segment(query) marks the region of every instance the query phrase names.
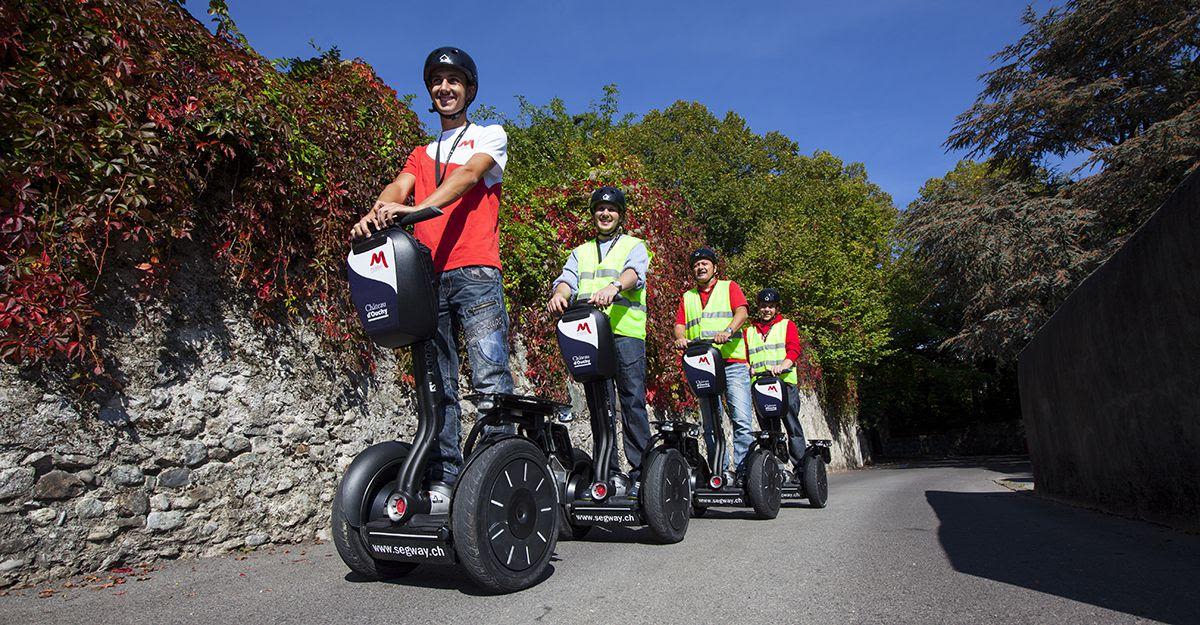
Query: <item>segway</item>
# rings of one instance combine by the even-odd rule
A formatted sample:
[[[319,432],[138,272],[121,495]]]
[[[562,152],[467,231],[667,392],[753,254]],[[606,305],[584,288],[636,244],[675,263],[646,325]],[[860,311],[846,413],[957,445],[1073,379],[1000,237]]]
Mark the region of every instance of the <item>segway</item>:
[[[551,467],[561,476],[563,511],[559,536],[566,539],[580,538],[594,526],[647,526],[658,542],[673,543],[683,540],[689,522],[691,501],[691,472],[683,450],[689,447],[698,450],[695,424],[677,421],[655,421],[657,432],[651,439],[642,461],[641,488],[637,497],[631,496],[628,477],[610,470],[617,445],[614,402],[617,365],[614,338],[609,316],[587,302],[577,302],[567,309],[558,321],[556,333],[563,360],[573,378],[584,385],[593,436],[593,453],[591,457],[563,439],[555,446],[570,453],[558,455],[562,468]]]
[[[759,519],[771,519],[777,516],[781,503],[781,488],[782,478],[778,469],[778,461],[773,450],[771,433],[762,431],[752,433],[755,438],[744,460],[744,479],[741,484],[736,483],[721,464],[724,460],[726,444],[720,410],[720,398],[726,387],[725,362],[716,346],[708,339],[691,340],[682,358],[684,372],[690,388],[698,400],[702,421],[713,435],[713,444],[707,447],[707,461],[692,465],[696,484],[693,500],[693,512],[698,516],[704,514],[708,507],[752,507]]]
[[[760,428],[770,437],[761,437],[755,444],[768,445],[778,462],[779,473],[783,478],[781,485],[781,500],[788,501],[807,499],[811,507],[825,508],[828,497],[828,488],[826,466],[831,460],[831,441],[827,439],[809,439],[804,450],[795,450],[795,455],[789,452],[790,437],[797,434],[787,420],[789,410],[788,397],[784,390],[784,383],[777,377],[768,373],[756,375],[752,384],[753,403]],[[791,456],[801,467],[799,473],[793,473],[788,467],[785,460]]]
[[[506,394],[477,394],[466,397],[481,407],[481,416],[468,437],[464,450],[465,464],[454,488],[431,482],[425,472],[444,418],[438,404],[442,399],[442,381],[432,340],[437,331],[438,301],[431,252],[402,227],[443,214],[439,208],[429,206],[404,217],[398,223],[354,243],[347,262],[352,299],[369,338],[385,348],[412,347],[418,425],[412,443],[391,441],[374,444],[357,455],[344,473],[332,505],[332,533],[337,552],[351,570],[372,580],[406,575],[421,563],[460,564],[477,584],[490,591],[513,591],[529,587],[544,575],[557,541],[558,492],[543,449],[536,442],[546,439],[549,420],[563,405],[543,399]],[[516,424],[519,433],[479,438],[484,425]]]

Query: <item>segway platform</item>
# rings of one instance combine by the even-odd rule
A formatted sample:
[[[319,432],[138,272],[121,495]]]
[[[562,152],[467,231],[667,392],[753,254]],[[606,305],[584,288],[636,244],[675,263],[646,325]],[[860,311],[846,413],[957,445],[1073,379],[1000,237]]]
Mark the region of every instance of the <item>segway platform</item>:
[[[583,525],[622,526],[641,526],[646,524],[641,514],[639,502],[634,498],[626,496],[613,497],[601,502],[578,500],[568,503],[567,508],[567,515],[571,522]]]
[[[373,557],[384,560],[419,563],[446,564],[456,564],[453,547],[450,541],[450,532],[445,521],[445,516],[424,518],[417,517],[405,525],[394,524],[387,520],[378,520],[367,523],[361,528],[360,533]]]
[[[743,507],[748,505],[741,488],[734,488],[717,490],[701,487],[697,487],[694,493],[694,502],[699,505],[705,507]]]

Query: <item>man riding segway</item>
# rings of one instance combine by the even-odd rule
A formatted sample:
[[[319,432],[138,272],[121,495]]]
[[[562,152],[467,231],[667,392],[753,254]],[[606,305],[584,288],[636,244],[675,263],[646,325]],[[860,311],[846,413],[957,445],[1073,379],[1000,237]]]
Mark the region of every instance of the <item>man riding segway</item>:
[[[593,191],[589,204],[597,236],[573,250],[556,280],[546,308],[557,317],[568,308],[570,296],[574,293],[578,301],[585,301],[605,310],[610,318],[614,335],[618,367],[617,388],[620,402],[625,456],[632,468],[629,476],[633,487],[629,494],[636,496],[642,461],[650,436],[646,405],[646,354],[645,344],[647,311],[645,280],[652,255],[643,240],[623,232],[626,208],[625,194],[613,186],[603,186]],[[620,468],[616,453],[611,456],[610,467],[615,474]]]
[[[777,289],[768,287],[761,290],[756,297],[758,309],[746,336],[751,375],[769,374],[778,377],[783,384],[787,399],[788,412],[784,423],[789,435],[789,453],[797,475],[801,474],[806,443],[799,415],[798,376],[795,367],[801,354],[801,345],[796,324],[780,315],[781,295]]]
[[[413,150],[401,173],[381,192],[373,208],[353,227],[352,238],[360,238],[423,206],[441,206],[444,215],[416,224],[413,235],[431,250],[438,287],[438,330],[435,342],[437,360],[444,380],[440,409],[446,413],[438,441],[439,448],[431,467],[431,476],[449,487],[455,482],[462,465],[460,410],[458,399],[459,354],[456,328],[462,328],[471,367],[473,389],[478,393],[512,393],[513,382],[508,362],[508,319],[503,292],[498,232],[498,213],[504,169],[507,161],[507,136],[502,126],[474,124],[465,116],[478,91],[478,74],[475,62],[466,52],[454,47],[438,47],[424,60],[423,77],[432,102],[430,110],[439,114],[442,134],[429,145]]]
[[[829,439],[806,441],[799,418],[800,405],[796,365],[802,356],[802,349],[796,324],[780,315],[781,295],[777,289],[768,287],[757,294],[757,309],[753,324],[745,333],[753,382],[752,395],[764,430],[777,432],[781,438],[786,430],[786,455],[792,460],[793,470],[780,489],[783,499],[807,498],[811,506],[820,508],[825,506],[828,496],[828,488],[825,465],[830,461]],[[784,473],[783,460],[784,449],[777,452],[780,459],[780,471]],[[778,447],[784,447],[780,439]]]
[[[752,429],[752,411],[748,357],[741,329],[748,316],[748,303],[741,288],[735,281],[717,279],[717,254],[707,246],[694,251],[690,257],[696,288],[684,293],[678,306],[674,331],[676,349],[686,350],[691,339],[711,339],[717,346],[725,362],[726,390],[721,402],[723,411],[728,414],[733,426],[733,458],[735,471],[740,471],[753,440]],[[712,430],[706,424],[705,437],[708,448],[713,449],[716,443]],[[721,470],[728,466],[728,457],[718,458]],[[714,418],[721,419],[718,413]]]

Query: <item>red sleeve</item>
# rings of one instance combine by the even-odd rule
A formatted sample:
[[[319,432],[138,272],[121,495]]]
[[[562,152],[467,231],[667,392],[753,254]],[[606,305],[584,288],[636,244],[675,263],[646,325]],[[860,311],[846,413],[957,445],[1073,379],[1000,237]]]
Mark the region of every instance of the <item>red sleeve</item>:
[[[739,306],[746,306],[748,313],[750,310],[747,300],[740,286],[736,282],[730,281],[730,302],[732,311],[736,311]]]
[[[685,312],[684,303],[681,297],[679,303],[677,310],[675,325],[686,325],[686,317]]]
[[[418,178],[420,177],[418,169],[419,169],[418,163],[419,159],[415,158],[416,150],[425,149],[425,146],[418,146],[409,154],[401,173],[408,173]]]
[[[802,350],[797,327],[790,319],[787,323],[785,344],[786,358],[792,361],[797,364]]]

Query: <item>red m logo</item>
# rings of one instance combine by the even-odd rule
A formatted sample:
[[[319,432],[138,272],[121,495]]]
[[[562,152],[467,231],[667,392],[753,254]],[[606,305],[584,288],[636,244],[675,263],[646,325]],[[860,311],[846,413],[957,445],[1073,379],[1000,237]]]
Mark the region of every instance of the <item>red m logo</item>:
[[[710,364],[710,361],[708,356],[701,356],[697,361],[703,364]]]
[[[586,322],[583,322],[578,325],[576,329],[577,333],[581,333],[585,332],[591,334],[592,332],[590,328],[590,324]]]
[[[767,387],[769,391],[773,392],[777,392],[778,390],[777,386],[773,385],[771,385]]]
[[[460,145],[463,147],[469,147],[473,149],[474,147],[474,141],[473,139],[471,140],[466,140],[461,142]]]
[[[388,267],[385,253],[383,251],[373,252],[371,257],[369,266],[372,267],[381,262],[386,269],[387,265]]]

